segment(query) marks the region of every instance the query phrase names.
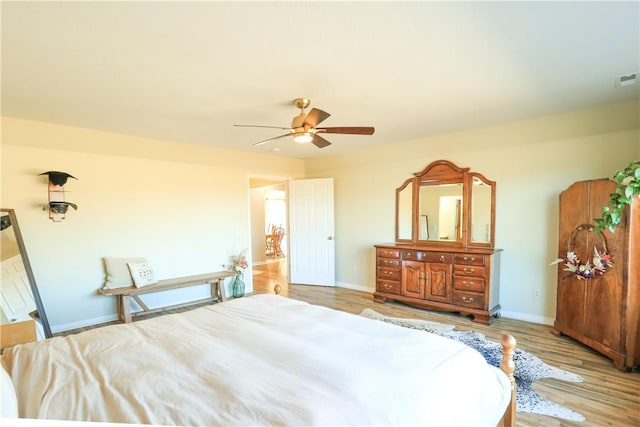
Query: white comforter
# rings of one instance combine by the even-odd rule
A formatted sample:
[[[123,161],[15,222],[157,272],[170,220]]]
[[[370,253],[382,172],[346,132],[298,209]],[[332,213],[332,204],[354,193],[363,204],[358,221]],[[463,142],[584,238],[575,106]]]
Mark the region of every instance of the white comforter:
[[[76,335],[17,346],[6,350],[1,360],[15,384],[21,417],[53,419],[198,426],[278,425],[495,426],[507,405],[510,393],[506,375],[487,364],[478,352],[457,342],[421,331],[407,329],[274,295],[256,295],[201,308],[180,314],[163,316],[144,321],[95,329]]]

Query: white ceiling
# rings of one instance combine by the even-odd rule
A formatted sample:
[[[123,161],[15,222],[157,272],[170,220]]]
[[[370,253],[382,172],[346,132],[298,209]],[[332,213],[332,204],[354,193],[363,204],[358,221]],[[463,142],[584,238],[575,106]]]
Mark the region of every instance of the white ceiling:
[[[2,115],[136,135],[302,158],[339,153],[444,133],[640,97],[639,85],[616,87],[615,77],[640,71],[640,2],[354,2],[10,2],[2,0]],[[310,97],[312,105],[333,114],[323,126],[376,126],[374,136],[326,135],[333,145],[323,149],[295,143],[288,137],[255,148],[252,143],[284,133],[276,129],[236,128],[233,124],[255,124],[287,127],[298,111],[291,102],[295,97]]]

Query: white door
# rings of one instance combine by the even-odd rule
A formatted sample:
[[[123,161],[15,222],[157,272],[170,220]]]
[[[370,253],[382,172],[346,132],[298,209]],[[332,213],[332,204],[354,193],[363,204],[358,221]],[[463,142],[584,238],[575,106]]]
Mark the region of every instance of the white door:
[[[335,286],[335,256],[333,178],[294,180],[289,183],[289,240],[290,283],[330,286]]]
[[[22,321],[31,319],[30,313],[36,309],[35,301],[31,292],[31,288],[26,273],[21,256],[17,255],[7,259],[1,263],[2,283],[0,287],[0,295],[1,307],[5,315],[10,322]]]

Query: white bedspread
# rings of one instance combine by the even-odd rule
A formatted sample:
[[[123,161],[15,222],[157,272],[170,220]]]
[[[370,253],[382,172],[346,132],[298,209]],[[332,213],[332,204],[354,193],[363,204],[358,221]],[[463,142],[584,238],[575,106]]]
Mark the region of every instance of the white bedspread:
[[[201,308],[192,311],[126,324],[94,329],[80,334],[17,346],[6,350],[1,361],[15,383],[21,417],[53,419],[198,426],[283,425],[309,426],[313,425],[482,426],[495,426],[507,405],[510,392],[506,375],[487,364],[479,353],[457,342],[428,333],[404,328],[274,295],[256,295]]]

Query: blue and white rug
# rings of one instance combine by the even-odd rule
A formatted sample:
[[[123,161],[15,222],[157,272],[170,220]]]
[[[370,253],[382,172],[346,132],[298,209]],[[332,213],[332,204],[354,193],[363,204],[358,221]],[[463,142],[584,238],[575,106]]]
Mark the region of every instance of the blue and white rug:
[[[549,365],[531,353],[515,348],[514,353],[514,361],[516,366],[514,377],[518,387],[516,399],[516,411],[546,415],[573,421],[585,421],[584,416],[544,398],[532,389],[533,382],[539,379],[548,378],[572,382],[583,382],[583,378],[579,376]],[[463,343],[475,349],[481,353],[489,364],[498,367],[502,356],[502,348],[500,343],[487,340],[484,335],[473,331],[464,332],[454,331],[455,325],[447,325],[416,319],[408,319],[384,316],[371,309],[364,309],[359,315],[369,318],[382,321],[404,327],[426,331],[450,338]]]

